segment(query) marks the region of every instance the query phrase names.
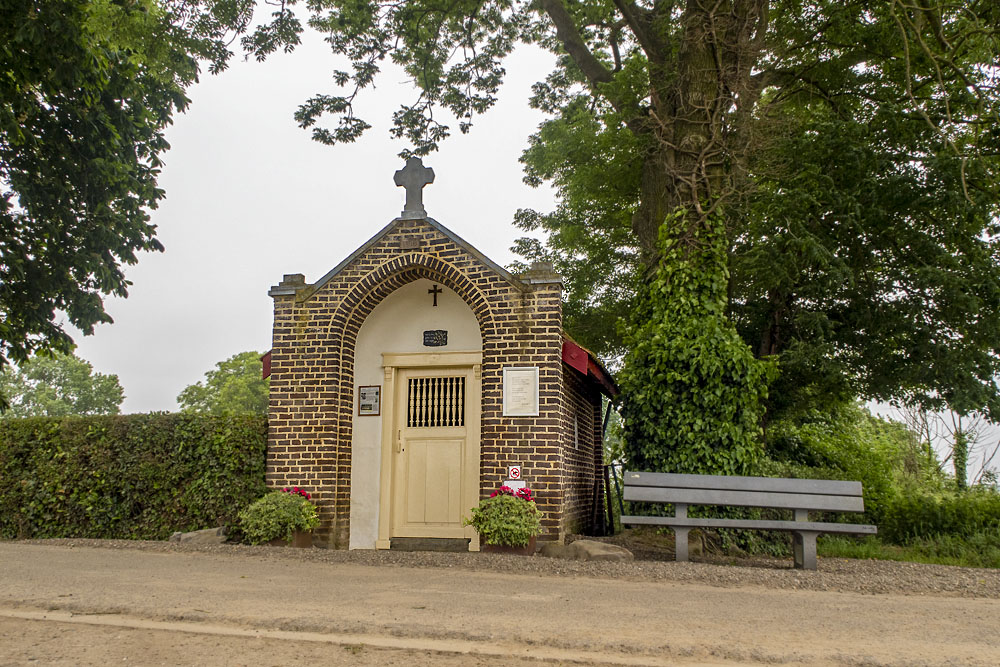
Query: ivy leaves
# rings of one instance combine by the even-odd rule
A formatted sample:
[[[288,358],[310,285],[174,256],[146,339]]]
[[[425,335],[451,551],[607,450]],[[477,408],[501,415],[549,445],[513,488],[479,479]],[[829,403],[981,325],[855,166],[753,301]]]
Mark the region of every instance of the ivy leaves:
[[[626,458],[633,469],[687,473],[740,475],[751,473],[763,453],[761,424],[769,382],[777,376],[775,362],[756,359],[726,315],[727,242],[722,214],[710,215],[695,244],[670,243],[678,234],[672,227],[687,223],[683,211],[669,217],[659,232],[663,256],[651,278],[638,284],[638,305],[623,332],[627,352],[619,380],[622,392]]]

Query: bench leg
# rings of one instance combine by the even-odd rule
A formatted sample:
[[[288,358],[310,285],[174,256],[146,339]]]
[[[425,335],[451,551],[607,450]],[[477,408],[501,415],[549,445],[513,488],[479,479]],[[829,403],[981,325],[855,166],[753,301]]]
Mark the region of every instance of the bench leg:
[[[800,569],[813,570],[817,570],[817,563],[816,540],[818,533],[811,531],[797,531],[793,533],[793,549],[794,553],[795,567]]]
[[[675,558],[676,562],[687,562],[689,559],[689,536],[690,528],[674,527],[675,537]]]

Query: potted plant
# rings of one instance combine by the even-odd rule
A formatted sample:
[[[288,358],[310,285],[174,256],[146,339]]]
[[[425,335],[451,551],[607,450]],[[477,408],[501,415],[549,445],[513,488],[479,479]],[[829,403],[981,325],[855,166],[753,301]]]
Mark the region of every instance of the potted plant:
[[[255,545],[266,543],[278,545],[289,544],[298,547],[312,547],[311,531],[320,523],[316,508],[311,502],[311,494],[298,487],[286,487],[267,494],[238,514],[240,526],[248,542]]]
[[[465,521],[465,525],[472,525],[483,541],[482,550],[488,552],[515,553],[529,555],[534,554],[536,537],[541,531],[540,513],[530,490],[526,488],[515,490],[507,486],[502,486],[488,497],[482,500],[478,507],[472,509],[472,518]]]

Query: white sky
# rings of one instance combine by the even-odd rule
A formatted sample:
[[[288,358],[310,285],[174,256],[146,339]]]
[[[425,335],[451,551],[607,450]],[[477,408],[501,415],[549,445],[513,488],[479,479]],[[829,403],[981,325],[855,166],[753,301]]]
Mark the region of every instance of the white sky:
[[[108,299],[105,306],[116,323],[100,326],[90,338],[72,330],[79,356],[90,361],[98,372],[117,374],[126,392],[123,413],[176,409],[176,396],[222,360],[244,350],[266,351],[271,346],[272,302],[266,291],[288,273],[303,273],[310,283],[322,276],[394,218],[403,208],[404,191],[393,184],[393,173],[404,165],[397,155],[407,145],[389,138],[391,113],[414,94],[401,71],[385,72],[374,90],[363,91],[356,109],[373,127],[356,144],[332,147],[320,145],[292,119],[298,105],[317,92],[334,92],[330,73],[337,63],[317,35],[306,32],[304,43],[293,54],[275,54],[265,63],[236,61],[222,76],[203,75],[202,82],[187,91],[193,103],[166,134],[171,144],[159,182],[167,196],[151,217],[166,252],[141,254],[138,265],[126,269],[126,277],[133,282],[128,299]],[[516,258],[508,249],[521,232],[510,224],[517,208],[552,209],[555,197],[550,189],[531,189],[522,182],[520,155],[543,116],[527,107],[531,85],[551,69],[550,55],[522,49],[508,60],[508,76],[497,106],[477,121],[468,136],[455,132],[424,164],[435,169],[435,182],[423,190],[427,213],[505,267]]]

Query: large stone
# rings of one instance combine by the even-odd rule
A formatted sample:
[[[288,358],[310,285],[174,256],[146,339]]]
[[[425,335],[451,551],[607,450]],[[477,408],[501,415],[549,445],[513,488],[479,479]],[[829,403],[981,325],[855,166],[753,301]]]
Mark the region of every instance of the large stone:
[[[220,527],[188,532],[176,532],[171,535],[168,541],[197,545],[203,545],[220,544],[225,543],[227,539],[225,527]]]
[[[629,561],[634,559],[633,554],[625,548],[616,545],[590,540],[578,540],[568,545],[550,544],[544,545],[540,552],[541,556],[571,560],[598,561]]]

